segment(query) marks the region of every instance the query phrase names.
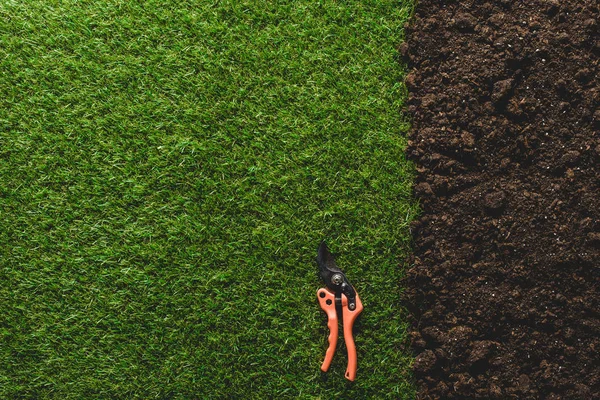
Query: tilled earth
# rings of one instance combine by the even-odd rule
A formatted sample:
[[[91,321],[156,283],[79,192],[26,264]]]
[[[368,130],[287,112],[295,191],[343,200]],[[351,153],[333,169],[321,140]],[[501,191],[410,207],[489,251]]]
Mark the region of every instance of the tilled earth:
[[[419,387],[419,398],[538,399],[600,399],[600,324],[599,320],[600,242],[600,79],[599,2],[595,0],[477,1],[420,0],[402,52],[411,70],[406,80],[410,94],[408,110],[414,121],[408,153],[419,169],[415,192],[423,207],[422,217],[411,226],[415,242],[414,264],[408,275],[408,301],[415,317],[412,345],[417,354],[414,368]]]

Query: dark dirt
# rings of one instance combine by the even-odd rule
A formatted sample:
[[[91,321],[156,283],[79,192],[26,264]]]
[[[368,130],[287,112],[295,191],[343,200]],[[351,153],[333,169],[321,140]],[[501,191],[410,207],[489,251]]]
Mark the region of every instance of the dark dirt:
[[[413,130],[407,154],[416,162],[418,173],[415,192],[423,207],[422,217],[411,225],[415,243],[414,263],[407,277],[407,300],[415,318],[412,344],[416,354],[414,369],[421,399],[448,398],[506,399],[600,399],[600,268],[600,78],[600,16],[598,0],[472,1],[419,0],[414,19],[407,31],[407,44],[400,49],[411,70],[406,80],[409,91],[408,111],[413,119]]]

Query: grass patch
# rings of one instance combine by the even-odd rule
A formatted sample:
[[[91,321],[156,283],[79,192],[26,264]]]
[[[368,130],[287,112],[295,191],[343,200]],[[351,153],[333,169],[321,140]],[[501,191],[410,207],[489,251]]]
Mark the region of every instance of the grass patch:
[[[412,4],[395,1],[225,1],[207,2],[35,1],[0,4],[0,298],[0,398],[270,398],[274,397],[331,398],[412,398],[414,391],[409,371],[411,357],[406,347],[407,324],[399,301],[402,260],[409,250],[408,224],[417,210],[410,193],[412,168],[403,155],[408,127],[399,110],[405,97],[396,49]],[[345,382],[345,352],[339,348],[331,371],[324,380],[319,370],[326,346],[325,316],[317,305],[316,247],[322,238],[339,254],[338,263],[358,289],[365,307],[358,335],[359,371],[354,386]]]

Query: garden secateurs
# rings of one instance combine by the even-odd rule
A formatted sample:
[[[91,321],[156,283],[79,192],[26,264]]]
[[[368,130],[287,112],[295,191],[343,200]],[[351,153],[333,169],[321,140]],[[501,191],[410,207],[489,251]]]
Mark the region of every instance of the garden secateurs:
[[[343,332],[348,355],[348,363],[345,377],[351,381],[355,380],[357,368],[357,354],[352,331],[354,322],[363,309],[363,306],[357,292],[349,282],[344,274],[336,265],[335,260],[323,241],[318,248],[317,262],[319,269],[319,274],[327,286],[318,290],[317,295],[320,306],[327,315],[329,332],[328,340],[329,344],[321,370],[326,373],[331,364],[336,349],[338,337],[338,315],[340,315],[343,323]]]

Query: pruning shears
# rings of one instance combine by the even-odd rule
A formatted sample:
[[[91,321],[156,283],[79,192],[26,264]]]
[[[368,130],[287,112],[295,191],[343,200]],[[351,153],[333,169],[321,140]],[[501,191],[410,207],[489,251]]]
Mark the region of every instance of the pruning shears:
[[[326,244],[322,242],[318,249],[317,262],[320,276],[327,286],[318,290],[317,295],[320,307],[327,314],[329,333],[328,341],[329,343],[321,369],[323,372],[327,372],[331,364],[336,349],[338,337],[338,316],[342,317],[343,331],[348,357],[348,363],[345,377],[351,381],[355,380],[357,368],[357,357],[356,348],[353,336],[353,326],[356,319],[363,310],[363,306],[357,292],[348,280],[342,270],[337,267],[334,257],[330,252]]]

